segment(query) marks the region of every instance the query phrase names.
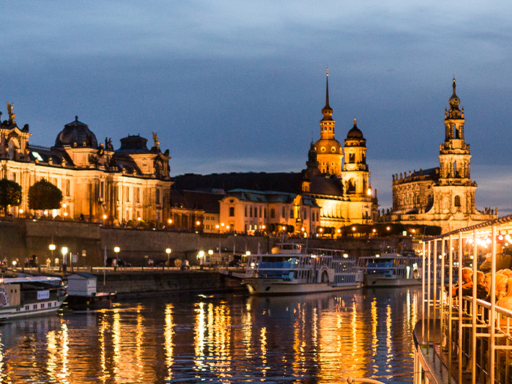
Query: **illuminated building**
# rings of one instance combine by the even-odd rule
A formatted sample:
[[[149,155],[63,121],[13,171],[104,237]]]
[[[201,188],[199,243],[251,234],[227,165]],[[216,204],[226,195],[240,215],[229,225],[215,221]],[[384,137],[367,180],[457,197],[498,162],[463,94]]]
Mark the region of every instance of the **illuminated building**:
[[[141,219],[148,222],[163,223],[167,220],[171,181],[169,175],[169,151],[161,152],[157,135],[153,133],[154,145],[151,149],[146,148],[147,139],[136,135],[123,138],[119,149],[114,150],[110,139],[98,144],[95,134],[76,117],[74,121],[66,125],[58,135],[52,148],[29,145],[29,126],[25,125],[22,129],[18,128],[12,106],[8,104],[9,118],[0,125],[0,176],[16,182],[22,186],[23,199],[20,207],[12,207],[9,212],[18,216],[22,211],[28,213],[28,188],[41,179],[45,179],[52,183],[62,191],[63,197],[61,209],[52,211],[52,216],[96,221],[103,220],[115,224]]]
[[[493,219],[497,217],[497,210],[487,209],[484,214],[475,208],[475,191],[478,185],[470,178],[470,145],[465,142],[464,129],[465,123],[464,108],[459,109],[460,100],[456,93],[456,83],[453,79],[453,93],[449,100],[450,110],[445,109],[445,141],[440,146],[439,159],[440,163],[439,167],[406,173],[397,174],[392,176],[393,192],[393,206],[391,214],[383,216],[384,221],[416,225],[431,225],[441,227],[443,233]]]

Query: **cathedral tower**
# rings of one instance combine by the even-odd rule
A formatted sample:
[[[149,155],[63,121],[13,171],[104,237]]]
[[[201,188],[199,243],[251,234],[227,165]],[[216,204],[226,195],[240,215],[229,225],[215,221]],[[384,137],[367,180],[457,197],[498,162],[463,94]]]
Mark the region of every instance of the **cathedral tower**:
[[[323,117],[320,123],[320,139],[315,144],[316,153],[318,153],[317,158],[319,165],[320,172],[324,174],[338,176],[336,177],[341,178],[341,173],[343,154],[342,146],[335,138],[335,122],[332,117],[333,111],[329,104],[328,72],[327,68],[326,77],[326,102],[325,106],[322,110]]]
[[[345,194],[350,195],[351,199],[358,198],[372,198],[371,190],[368,195],[369,183],[369,169],[366,163],[366,141],[361,131],[357,126],[356,119],[354,119],[354,127],[348,132],[344,147],[345,161],[343,168],[343,182]]]
[[[444,143],[440,145],[440,152],[439,157],[440,163],[438,183],[434,190],[437,195],[435,200],[439,205],[434,209],[440,213],[449,211],[467,214],[475,213],[476,209],[474,205],[474,195],[476,187],[476,183],[472,182],[470,176],[470,145],[465,143],[464,132],[464,126],[465,122],[464,113],[464,108],[459,109],[460,100],[456,93],[456,82],[453,78],[453,93],[449,100],[450,110],[445,109],[445,139]]]

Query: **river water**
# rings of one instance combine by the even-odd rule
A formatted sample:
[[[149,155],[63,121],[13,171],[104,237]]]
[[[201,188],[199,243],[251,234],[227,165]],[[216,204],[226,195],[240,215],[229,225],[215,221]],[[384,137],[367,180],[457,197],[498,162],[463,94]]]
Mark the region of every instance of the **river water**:
[[[109,310],[58,315],[12,322],[0,325],[0,379],[2,383],[85,383],[89,382],[110,383],[188,383],[201,382],[332,383],[346,381],[347,376],[372,378],[391,383],[412,382],[413,360],[412,332],[419,315],[415,308],[421,294],[417,288],[393,288],[298,296],[260,298],[237,295],[189,295],[142,299],[138,301],[124,302]]]

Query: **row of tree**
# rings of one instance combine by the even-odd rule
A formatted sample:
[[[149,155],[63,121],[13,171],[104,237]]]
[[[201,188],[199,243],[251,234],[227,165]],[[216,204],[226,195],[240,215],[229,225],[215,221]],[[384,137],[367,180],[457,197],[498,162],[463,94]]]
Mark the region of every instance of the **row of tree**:
[[[29,209],[34,210],[41,210],[60,209],[63,196],[62,191],[44,178],[28,188],[28,201]],[[7,213],[8,206],[18,206],[21,204],[23,196],[21,187],[17,182],[5,179],[0,180],[0,207],[4,209],[5,216]]]

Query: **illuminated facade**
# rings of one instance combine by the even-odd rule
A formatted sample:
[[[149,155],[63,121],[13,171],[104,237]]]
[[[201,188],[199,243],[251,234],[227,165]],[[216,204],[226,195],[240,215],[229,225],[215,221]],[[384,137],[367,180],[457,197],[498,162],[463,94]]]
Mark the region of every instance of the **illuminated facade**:
[[[327,79],[326,92],[326,104],[322,111],[323,117],[320,123],[320,140],[311,145],[308,155],[307,168],[304,173],[302,184],[302,190],[304,194],[314,197],[321,208],[320,222],[316,232],[328,234],[337,234],[340,227],[353,224],[370,224],[377,220],[378,204],[376,192],[371,189],[369,179],[370,172],[366,160],[366,141],[354,118],[354,126],[350,129],[344,142],[344,148],[335,138],[335,122],[332,118],[333,111],[329,104],[329,92]]]
[[[58,134],[54,146],[49,148],[29,144],[29,126],[25,125],[22,129],[18,127],[11,107],[8,103],[9,119],[0,124],[0,176],[16,182],[22,186],[23,199],[20,207],[11,207],[10,212],[16,216],[28,213],[28,188],[40,179],[46,179],[62,190],[63,198],[61,209],[52,211],[53,216],[95,221],[104,220],[113,224],[120,224],[139,219],[149,222],[161,223],[166,222],[169,209],[169,195],[171,183],[169,175],[169,151],[161,152],[157,135],[153,133],[154,145],[150,150],[146,147],[147,139],[139,136],[129,136],[121,139],[121,147],[115,151],[110,139],[98,144],[95,134],[76,117],[74,121],[65,125],[63,130]]]
[[[475,208],[475,192],[477,185],[470,177],[470,145],[465,142],[464,131],[465,122],[464,113],[464,108],[459,109],[460,100],[456,93],[456,83],[453,79],[453,94],[449,100],[450,110],[445,109],[445,141],[440,146],[439,158],[440,166],[435,168],[393,175],[393,208],[391,214],[383,217],[387,221],[418,225],[432,225],[441,227],[443,233],[493,219],[497,217],[497,210],[486,209],[484,214]]]
[[[230,191],[220,202],[220,223],[222,232],[244,232],[248,233],[263,232],[283,232],[308,234],[313,233],[315,228],[319,223],[319,216],[320,208],[313,198],[299,194],[279,192],[264,192],[238,189]]]

